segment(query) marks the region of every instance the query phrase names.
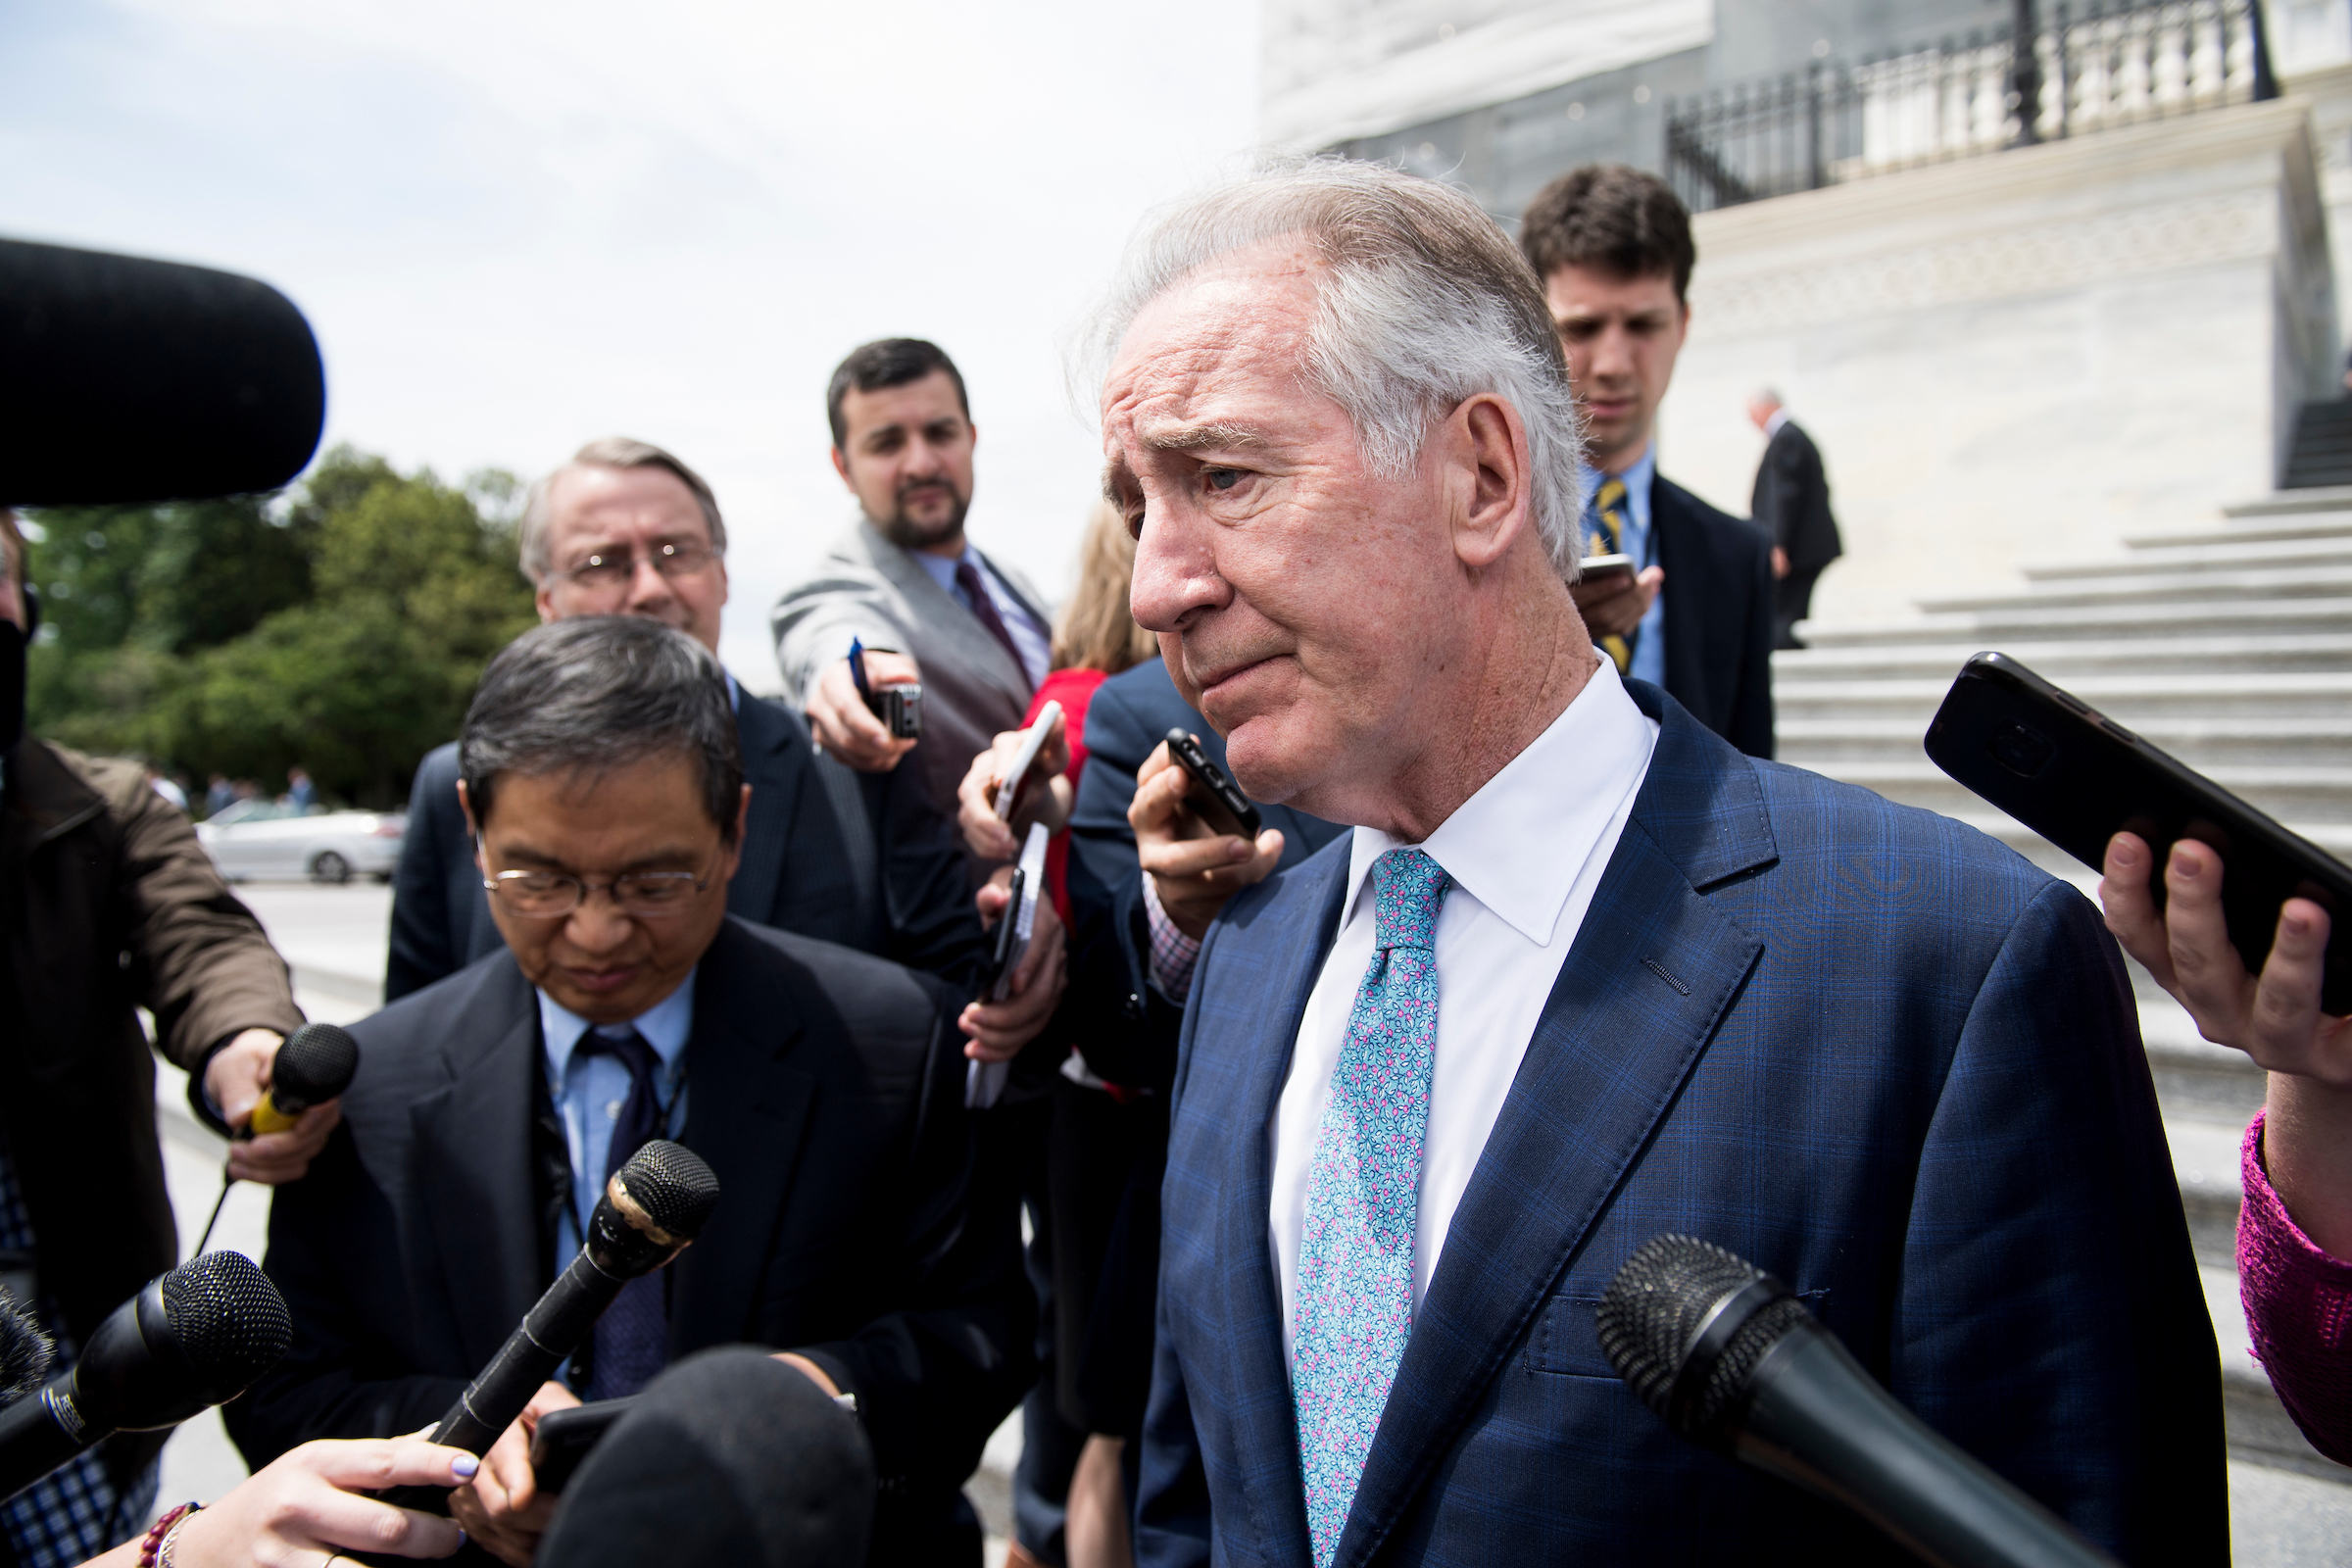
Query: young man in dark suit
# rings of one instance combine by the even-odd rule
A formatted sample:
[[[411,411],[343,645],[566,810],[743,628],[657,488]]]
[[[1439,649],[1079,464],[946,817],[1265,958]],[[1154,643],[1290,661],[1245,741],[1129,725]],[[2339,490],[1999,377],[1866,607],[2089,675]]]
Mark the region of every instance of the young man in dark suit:
[[[562,620],[517,638],[484,674],[460,744],[463,795],[503,945],[489,956],[355,1026],[362,1057],[337,1132],[308,1178],[273,1207],[267,1266],[294,1315],[293,1351],[234,1408],[230,1431],[254,1465],[309,1439],[409,1433],[437,1420],[572,1254],[608,1177],[647,1136],[676,1138],[710,1163],[722,1186],[716,1214],[676,1264],[616,1299],[562,1381],[547,1384],[452,1506],[475,1543],[511,1565],[527,1564],[554,1506],[532,1484],[527,1430],[545,1410],[630,1393],[669,1359],[708,1346],[749,1341],[774,1348],[830,1394],[854,1396],[882,1479],[872,1561],[976,1563],[978,1523],[956,1489],[1032,1375],[1030,1305],[1009,1210],[973,1210],[957,992],[899,965],[730,917],[726,887],[741,865],[748,801],[725,677],[706,649],[649,618],[610,616]]]
[[[1809,615],[1812,591],[1823,569],[1842,553],[1841,541],[1830,503],[1830,492],[1821,453],[1809,434],[1790,418],[1778,393],[1766,388],[1749,400],[1748,416],[1767,437],[1767,448],[1758,468],[1751,497],[1751,517],[1772,542],[1772,571],[1777,580],[1775,649],[1801,649],[1792,627]]]
[[[728,677],[744,769],[753,792],[738,872],[727,893],[729,911],[746,920],[872,953],[965,987],[972,981],[984,943],[957,842],[921,786],[918,772],[862,774],[816,755],[804,722],[789,709],[747,693]],[[534,488],[520,527],[520,563],[545,621],[589,614],[634,613],[674,625],[715,654],[728,591],[725,527],[710,485],[676,457],[644,442],[609,437],[590,443]],[[473,846],[456,798],[457,747],[429,753],[416,773],[395,889],[385,998],[394,1001],[492,953],[501,943],[473,868]],[[1053,1009],[1050,986],[975,1010],[975,1024],[1000,1039],[1027,1039]],[[1060,942],[1057,922],[1049,920],[1039,956]]]
[[[1537,195],[1521,220],[1520,246],[1542,280],[1587,425],[1591,491],[1583,522],[1586,555],[1624,554],[1636,557],[1638,575],[1577,585],[1574,597],[1596,641],[1624,675],[1661,685],[1712,731],[1753,757],[1774,755],[1774,728],[1769,661],[1774,630],[1769,542],[1755,526],[1718,511],[1656,472],[1655,417],[1691,320],[1687,292],[1695,257],[1687,212],[1662,180],[1623,166],[1586,166],[1561,176]]]

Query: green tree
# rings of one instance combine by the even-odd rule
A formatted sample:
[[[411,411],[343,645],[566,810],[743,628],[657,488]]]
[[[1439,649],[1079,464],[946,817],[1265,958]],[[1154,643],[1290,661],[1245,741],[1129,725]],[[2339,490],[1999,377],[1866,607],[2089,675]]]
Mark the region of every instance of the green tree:
[[[51,610],[31,665],[30,714],[35,732],[91,750],[142,754],[169,767],[253,778],[272,787],[292,764],[306,767],[327,796],[379,807],[398,803],[423,752],[453,736],[486,659],[534,619],[529,589],[515,570],[512,516],[515,481],[492,470],[454,490],[423,470],[403,476],[381,458],[338,447],[290,495],[147,508],[62,509],[41,514],[33,576]]]

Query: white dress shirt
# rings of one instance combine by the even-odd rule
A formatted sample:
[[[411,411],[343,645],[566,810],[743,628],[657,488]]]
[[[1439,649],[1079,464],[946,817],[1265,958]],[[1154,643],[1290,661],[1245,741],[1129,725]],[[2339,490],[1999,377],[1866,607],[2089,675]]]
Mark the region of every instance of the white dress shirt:
[[[1490,780],[1420,845],[1451,878],[1434,940],[1439,996],[1435,1060],[1415,1234],[1413,1302],[1416,1312],[1440,1259],[1447,1230],[1503,1104],[1536,1025],[1631,811],[1660,728],[1635,706],[1605,656],[1594,677],[1546,730]],[[1286,1362],[1291,1350],[1308,1170],[1354,1001],[1374,954],[1375,917],[1366,886],[1372,863],[1402,841],[1359,825],[1353,835],[1342,924],[1306,1006],[1270,1133],[1272,1177],[1269,1230],[1281,1290]]]

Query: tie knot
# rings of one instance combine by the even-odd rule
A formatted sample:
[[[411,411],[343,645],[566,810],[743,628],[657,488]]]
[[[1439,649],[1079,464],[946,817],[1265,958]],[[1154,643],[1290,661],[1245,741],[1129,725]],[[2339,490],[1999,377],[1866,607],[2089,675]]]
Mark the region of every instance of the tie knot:
[[[660,1069],[660,1058],[653,1047],[632,1027],[620,1036],[609,1035],[597,1029],[588,1030],[575,1050],[583,1055],[610,1054],[629,1071],[633,1081],[651,1082]]]
[[[1621,478],[1611,477],[1603,482],[1595,494],[1594,505],[1601,510],[1614,510],[1623,503],[1627,494],[1627,486]]]
[[[1371,870],[1375,900],[1376,948],[1385,951],[1400,948],[1427,950],[1434,949],[1434,927],[1450,881],[1446,872],[1429,855],[1418,849],[1397,849],[1383,854]]]

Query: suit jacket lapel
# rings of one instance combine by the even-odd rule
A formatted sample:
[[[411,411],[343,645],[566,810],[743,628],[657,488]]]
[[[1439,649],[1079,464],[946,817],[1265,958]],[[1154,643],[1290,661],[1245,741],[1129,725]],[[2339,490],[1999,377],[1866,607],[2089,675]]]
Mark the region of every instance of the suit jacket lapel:
[[[806,755],[795,757],[798,728],[788,712],[744,692],[738,710],[738,731],[746,777],[753,788],[740,864],[727,892],[728,910],[749,919],[765,920],[775,905],[777,890],[786,872],[787,841],[801,792],[809,777]]]
[[[1511,1089],[1453,1220],[1380,1426],[1336,1561],[1366,1561],[1404,1512],[1644,1147],[1765,948],[1696,891],[1777,856],[1752,766],[1677,707],[1665,706],[1663,732],[1630,819],[1544,1007]],[[1635,687],[1638,703],[1659,717],[1654,688]]]
[[[533,1210],[530,1163],[533,1073],[539,1070],[539,1037],[535,994],[517,969],[511,964],[486,988],[467,1031],[442,1047],[451,1079],[411,1107],[415,1175],[440,1261],[447,1307],[469,1361],[486,1364],[538,1297],[543,1242]]]
[[[1268,1139],[1306,1004],[1336,935],[1349,861],[1345,847],[1288,873],[1279,896],[1289,908],[1256,911],[1292,933],[1292,940],[1272,956],[1243,1003],[1263,1011],[1246,1069],[1242,1146],[1230,1167],[1236,1179],[1223,1206],[1217,1252],[1234,1263],[1227,1270],[1226,1315],[1234,1356],[1226,1375],[1234,1390],[1282,1390],[1282,1397],[1253,1400],[1244,1436],[1243,1469],[1294,1476],[1293,1484],[1250,1498],[1252,1534],[1261,1541],[1294,1543],[1298,1560],[1307,1557],[1308,1530],[1297,1469],[1298,1432],[1283,1346],[1282,1304],[1269,1243],[1271,1164]]]
[[[892,544],[868,523],[860,523],[876,567],[898,588],[911,614],[934,635],[955,645],[956,662],[965,673],[1008,693],[1016,708],[1025,707],[1032,691],[1028,681],[1007,651],[906,552]]]
[[[789,1063],[803,1030],[803,1006],[779,1006],[772,991],[755,995],[745,946],[760,941],[728,923],[706,955],[697,973],[693,1029],[688,1048],[688,1110],[683,1142],[710,1164],[720,1181],[720,1201],[697,1242],[671,1267],[677,1271],[670,1323],[672,1356],[689,1348],[743,1340],[749,1333],[760,1279],[797,1168],[804,1131],[816,1097],[816,1079]]]

